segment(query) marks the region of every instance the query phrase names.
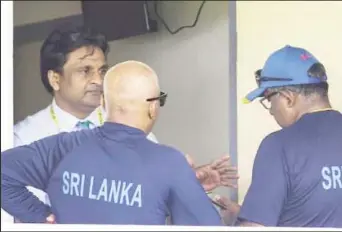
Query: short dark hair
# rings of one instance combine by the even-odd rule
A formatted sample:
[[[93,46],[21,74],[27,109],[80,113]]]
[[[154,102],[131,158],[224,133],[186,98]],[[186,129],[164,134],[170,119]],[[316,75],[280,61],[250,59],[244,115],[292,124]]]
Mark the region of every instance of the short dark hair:
[[[92,29],[83,26],[69,25],[64,25],[59,28],[54,30],[50,34],[46,39],[43,44],[40,51],[40,66],[41,80],[44,86],[49,93],[53,93],[53,89],[50,84],[48,78],[48,71],[51,70],[61,73],[63,71],[63,67],[67,60],[67,55],[75,50],[85,46],[96,47],[100,48],[106,56],[109,50],[109,46],[105,36],[101,34],[96,32]]]
[[[272,92],[275,91],[287,90],[301,94],[305,96],[317,95],[321,97],[326,97],[328,96],[329,84],[325,81],[323,81],[319,83],[310,84],[290,85],[282,87],[276,87],[268,89]],[[318,78],[322,80],[325,80],[327,76],[326,73],[325,67],[320,63],[316,63],[308,70],[308,74],[313,78]]]

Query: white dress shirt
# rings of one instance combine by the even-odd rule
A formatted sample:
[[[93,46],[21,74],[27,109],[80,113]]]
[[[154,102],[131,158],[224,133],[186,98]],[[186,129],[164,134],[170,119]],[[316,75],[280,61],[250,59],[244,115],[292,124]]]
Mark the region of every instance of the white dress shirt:
[[[70,132],[76,130],[76,125],[80,120],[74,116],[66,112],[57,106],[57,105],[54,99],[51,105],[40,111],[32,115],[27,117],[23,120],[17,123],[14,127],[14,146],[26,145],[43,138],[49,136],[57,134],[61,132]],[[100,119],[98,115],[98,109],[93,112],[86,118],[81,121],[89,120],[96,126],[100,126]],[[58,126],[53,119],[50,111],[52,106],[58,121]],[[157,143],[158,142],[156,138],[152,132],[147,137],[147,138]],[[105,120],[106,116],[104,111],[100,108],[103,120]]]
[[[80,120],[72,115],[66,112],[57,106],[57,105],[54,99],[51,104],[47,107],[34,114],[27,117],[23,120],[17,123],[14,127],[14,147],[29,144],[42,138],[57,134],[61,132],[69,132],[77,130],[76,125]],[[93,112],[86,118],[81,121],[91,121],[93,126],[90,128],[93,128],[101,125],[101,120],[99,116],[99,109],[102,115],[102,120],[105,120],[106,116],[101,106]],[[28,185],[28,189],[37,196],[40,200],[46,204],[49,204],[49,200],[47,194],[40,190],[32,187]],[[146,137],[154,142],[158,143],[156,138],[152,132]],[[52,108],[57,120],[57,122],[53,119],[53,115],[51,113],[51,106]]]

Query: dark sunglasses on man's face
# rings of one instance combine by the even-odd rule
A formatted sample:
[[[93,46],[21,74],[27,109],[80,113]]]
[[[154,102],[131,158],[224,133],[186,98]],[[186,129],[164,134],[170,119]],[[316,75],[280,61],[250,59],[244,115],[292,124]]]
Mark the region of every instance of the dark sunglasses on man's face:
[[[167,97],[167,93],[164,92],[160,92],[160,96],[159,97],[151,98],[146,99],[146,101],[152,101],[159,100],[161,108],[162,107],[165,105]]]

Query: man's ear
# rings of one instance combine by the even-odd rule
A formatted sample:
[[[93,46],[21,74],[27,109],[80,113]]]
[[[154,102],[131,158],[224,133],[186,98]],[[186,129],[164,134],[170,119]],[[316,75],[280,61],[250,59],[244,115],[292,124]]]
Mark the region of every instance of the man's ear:
[[[282,93],[285,98],[286,98],[287,102],[286,101],[287,107],[292,108],[294,107],[298,99],[298,94],[294,92],[290,91],[283,91]]]
[[[158,107],[159,101],[152,101],[154,102],[150,102],[149,107],[149,113],[148,111],[150,119],[155,120],[157,117]]]
[[[47,74],[48,80],[50,85],[54,91],[58,91],[60,88],[60,83],[61,75],[58,73],[52,70],[49,70]]]

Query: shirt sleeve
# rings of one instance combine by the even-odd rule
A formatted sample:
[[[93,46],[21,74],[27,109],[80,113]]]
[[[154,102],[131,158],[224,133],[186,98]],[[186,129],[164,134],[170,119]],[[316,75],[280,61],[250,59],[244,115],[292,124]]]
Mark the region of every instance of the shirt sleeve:
[[[261,144],[255,157],[252,176],[252,181],[244,200],[238,217],[238,221],[247,221],[267,226],[277,226],[279,217],[281,213],[283,205],[286,200],[287,192],[287,186],[286,163],[284,160],[284,152],[277,134],[271,134],[264,139]]]
[[[50,214],[50,208],[42,202],[27,189],[26,186],[31,186],[45,191],[50,177],[54,169],[62,158],[66,151],[66,148],[62,146],[66,136],[66,132],[61,134],[52,136],[34,142],[29,145],[21,146],[2,152],[1,159],[1,207],[7,212],[20,220],[21,222],[32,223],[39,222],[37,223],[45,222],[46,217]]]
[[[14,217],[1,208],[1,220],[2,222],[6,222],[13,223],[15,221]],[[15,132],[14,132],[13,136],[14,140],[13,147],[15,147],[20,146],[25,144],[23,142],[19,135]]]
[[[169,199],[168,205],[171,216],[172,224],[177,225],[213,225],[211,226],[219,225],[223,225],[221,218],[217,210],[212,204],[210,199],[205,192],[202,186],[197,179],[195,173],[186,160],[184,155],[179,153],[175,156],[176,158],[168,165],[174,169],[170,174],[171,175]]]

